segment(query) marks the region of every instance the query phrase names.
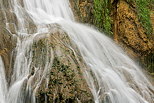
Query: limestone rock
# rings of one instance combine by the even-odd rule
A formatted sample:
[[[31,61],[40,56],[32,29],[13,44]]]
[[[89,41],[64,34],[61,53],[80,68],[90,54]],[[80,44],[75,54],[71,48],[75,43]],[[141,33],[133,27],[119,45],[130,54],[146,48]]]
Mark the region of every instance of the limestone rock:
[[[127,50],[131,50],[134,55],[141,56],[145,55],[151,52],[153,47],[152,43],[151,43],[147,37],[146,33],[145,33],[144,29],[139,22],[139,21],[137,17],[136,13],[132,7],[124,1],[120,1],[117,6],[118,6],[117,9],[117,24],[114,24],[118,27],[117,29],[118,33],[114,35],[119,35],[115,39],[126,48],[126,52]]]
[[[11,70],[12,66],[11,60],[12,58],[12,52],[15,47],[16,43],[16,41],[15,36],[14,38],[12,34],[11,36],[11,33],[5,28],[0,26],[0,54],[2,57],[5,67],[6,75],[7,79],[10,78],[12,72],[12,68]]]
[[[69,0],[74,14],[76,19],[76,20],[81,22],[93,24],[94,17],[92,16],[94,16],[93,13],[93,0]]]
[[[44,64],[43,62],[45,61],[39,61],[39,59],[43,53],[42,54],[43,49],[45,54],[47,49],[47,51],[53,50],[51,51],[53,51],[52,55],[48,54],[48,58],[53,58],[53,60],[50,72],[48,72],[49,80],[48,84],[45,79],[45,77],[40,86],[37,90],[36,96],[37,100],[38,103],[45,103],[45,99],[46,99],[48,103],[53,103],[51,102],[60,103],[79,103],[77,102],[86,103],[93,103],[93,97],[89,88],[83,75],[84,69],[88,69],[87,68],[76,46],[71,42],[68,35],[64,32],[58,29],[56,33],[50,34],[46,37],[39,40],[36,43],[34,47],[34,51],[38,53],[34,53],[34,58],[37,58],[32,61],[40,64],[38,65],[42,65]],[[76,48],[77,49],[70,49],[72,48]]]
[[[130,0],[108,0],[109,5],[108,9],[111,11],[110,16],[112,20],[110,25],[112,26],[113,37],[117,44],[119,44],[127,53],[130,56],[134,59],[141,61],[141,64],[148,68],[150,64],[151,66],[153,65],[154,47],[154,36],[152,35],[149,36],[146,32],[145,27],[144,29],[140,22],[138,16],[137,6],[136,1]],[[94,25],[98,27],[94,22],[95,21],[94,14],[94,0],[70,0],[72,8],[76,18],[79,22],[82,22]],[[153,13],[151,13],[151,20],[153,23]],[[99,23],[102,25],[102,22]],[[153,70],[152,68],[154,67],[151,67],[152,71]],[[99,19],[103,19],[103,16],[102,18]],[[100,1],[98,0],[100,2],[101,0]]]

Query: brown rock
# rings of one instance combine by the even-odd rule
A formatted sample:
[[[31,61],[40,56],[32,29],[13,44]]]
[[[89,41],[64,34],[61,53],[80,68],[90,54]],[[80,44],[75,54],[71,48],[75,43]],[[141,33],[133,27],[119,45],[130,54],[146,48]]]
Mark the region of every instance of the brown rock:
[[[12,34],[11,36],[11,33],[5,28],[0,26],[0,54],[2,57],[5,67],[6,75],[6,76],[8,80],[11,75],[12,69],[11,70],[12,66],[11,68],[12,64],[11,66],[11,60],[12,52],[15,47],[16,43],[15,36],[14,38]]]
[[[93,18],[94,20],[93,15],[93,0],[69,0],[71,4],[72,9],[76,19],[78,21],[86,23],[90,23],[93,24]]]
[[[117,20],[116,24],[113,25],[116,25],[117,32],[114,34],[117,35],[114,39],[118,42],[125,47],[126,51],[129,51],[130,54],[137,57],[140,56],[146,55],[152,51],[153,46],[149,39],[148,39],[144,29],[139,22],[137,15],[133,7],[132,7],[126,2],[122,0],[120,0],[117,5],[117,16],[116,20]]]

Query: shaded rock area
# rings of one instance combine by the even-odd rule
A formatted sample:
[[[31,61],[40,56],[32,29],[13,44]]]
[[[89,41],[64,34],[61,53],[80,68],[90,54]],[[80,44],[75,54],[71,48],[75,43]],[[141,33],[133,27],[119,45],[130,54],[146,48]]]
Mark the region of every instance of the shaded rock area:
[[[34,51],[38,53],[34,53],[34,64],[36,62],[42,65],[44,64],[43,61],[40,63],[39,59],[43,58],[41,57],[42,53],[39,52],[45,51],[43,52],[46,53],[46,49],[45,49],[47,45],[45,44],[48,44],[48,49],[47,51],[52,51],[52,55],[48,54],[49,58],[53,58],[53,59],[50,72],[48,72],[49,81],[47,83],[46,78],[43,79],[39,88],[37,89],[36,98],[37,103],[45,103],[46,100],[47,102],[48,103],[81,103],[93,103],[93,97],[89,88],[83,76],[84,69],[86,69],[87,68],[83,61],[77,48],[74,44],[72,44],[69,38],[65,33],[58,30],[56,30],[56,32],[51,34],[47,37],[43,39],[38,40],[35,45],[34,47]],[[76,48],[77,49],[72,49],[72,48]]]
[[[112,28],[111,28],[113,24],[113,23],[110,16],[111,14],[111,8],[113,0],[68,0],[70,1],[73,12],[77,21],[80,22],[88,24],[91,24],[88,26],[92,26],[94,27],[100,31],[105,33],[109,36],[112,36],[113,32],[112,34]]]
[[[93,24],[94,20],[93,9],[94,5],[93,4],[93,0],[69,0],[74,14],[77,21],[87,23]]]

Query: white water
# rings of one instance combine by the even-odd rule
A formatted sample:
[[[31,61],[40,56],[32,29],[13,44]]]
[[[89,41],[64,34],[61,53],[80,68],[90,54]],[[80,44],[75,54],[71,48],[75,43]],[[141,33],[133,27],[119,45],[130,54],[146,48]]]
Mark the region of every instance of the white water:
[[[2,58],[0,55],[0,103],[5,103],[5,101],[6,95],[5,95],[7,91],[7,83],[5,77],[5,73],[4,64],[2,60]]]
[[[35,89],[32,94],[31,88],[34,84],[37,88],[43,79],[47,77],[47,73],[52,64],[52,58],[46,58],[46,62],[44,67],[39,66],[34,68],[35,70],[34,75],[38,77],[34,83],[30,82],[35,78],[33,76],[28,78],[31,70],[32,58],[32,45],[35,38],[39,35],[43,33],[48,33],[50,28],[49,29],[47,25],[55,23],[59,24],[64,31],[69,35],[73,42],[77,45],[82,56],[89,69],[83,73],[91,91],[93,95],[95,103],[102,103],[103,100],[106,103],[153,103],[153,94],[150,90],[154,90],[153,86],[149,82],[140,70],[140,68],[116,45],[107,37],[94,29],[75,22],[74,21],[73,14],[69,6],[69,0],[24,0],[24,10],[21,6],[16,0],[12,0],[12,4],[14,8],[13,8],[17,16],[19,25],[18,34],[18,40],[16,50],[16,57],[11,80],[11,85],[8,90],[6,89],[7,85],[5,78],[4,68],[3,63],[1,57],[0,60],[0,77],[0,99],[0,103],[25,103],[26,99],[30,99],[28,102],[35,103],[34,94],[35,96]],[[30,19],[25,18],[25,9],[34,22],[37,28],[36,33],[28,35],[28,31],[26,28],[26,21]],[[52,50],[48,53],[53,55]],[[27,93],[30,98],[27,98]],[[92,71],[93,75],[89,72]],[[41,68],[45,68],[43,71]],[[42,71],[44,72],[41,74]]]

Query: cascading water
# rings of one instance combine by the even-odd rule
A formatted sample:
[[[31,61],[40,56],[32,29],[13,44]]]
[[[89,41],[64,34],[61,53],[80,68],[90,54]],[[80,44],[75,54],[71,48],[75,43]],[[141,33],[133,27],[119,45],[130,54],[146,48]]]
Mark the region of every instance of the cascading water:
[[[13,72],[11,80],[10,87],[7,88],[7,83],[5,79],[4,65],[0,56],[0,99],[1,99],[0,103],[35,103],[35,90],[40,84],[43,78],[48,78],[47,75],[49,71],[52,64],[53,58],[48,58],[48,56],[45,56],[45,65],[37,65],[34,69],[34,76],[31,76],[30,76],[32,69],[31,67],[33,59],[32,55],[33,53],[32,46],[37,36],[43,34],[48,33],[51,28],[48,28],[48,25],[56,24],[60,25],[63,30],[67,33],[72,40],[77,46],[86,64],[89,68],[89,70],[84,70],[84,76],[92,92],[95,103],[139,103],[153,103],[153,94],[152,92],[154,89],[153,87],[139,69],[139,68],[124,52],[107,37],[92,28],[82,25],[78,23],[74,22],[73,14],[69,6],[69,0],[23,0],[24,7],[16,0],[12,0],[11,3],[18,20],[18,30],[17,39],[16,54]],[[31,18],[34,22],[36,29],[35,33],[29,34],[26,26],[26,22],[28,21],[27,17]],[[46,53],[52,56],[53,54],[52,50]],[[35,82],[33,84],[31,81],[35,78]],[[37,78],[33,77],[38,76]],[[35,88],[32,86],[35,85]]]
[[[4,66],[1,55],[0,57],[0,98],[1,102],[0,103],[5,103],[5,96],[7,95],[5,95],[7,91],[7,83],[5,77],[5,71],[4,73],[5,69],[4,71]]]

